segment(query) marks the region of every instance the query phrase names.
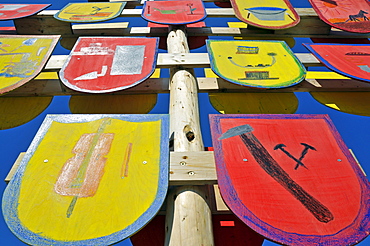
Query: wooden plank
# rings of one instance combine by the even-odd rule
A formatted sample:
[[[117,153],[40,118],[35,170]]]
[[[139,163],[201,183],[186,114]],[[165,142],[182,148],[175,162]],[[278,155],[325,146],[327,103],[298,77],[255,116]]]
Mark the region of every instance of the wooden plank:
[[[357,80],[343,79],[332,79],[308,80],[308,79],[292,87],[278,89],[262,90],[267,93],[282,92],[310,92],[317,91],[321,92],[334,91],[342,92],[351,91],[366,92],[370,91],[370,83],[362,82]],[[71,90],[61,85],[59,79],[38,79],[36,78],[25,85],[2,96],[4,97],[45,96],[68,95],[80,95],[89,96],[89,95]],[[197,78],[199,91],[204,92],[227,92],[231,93],[252,92],[261,92],[261,89],[240,86],[232,84],[220,78]],[[151,78],[130,89],[115,92],[114,94],[118,95],[125,94],[141,94],[164,93],[169,93],[169,82],[168,78]]]
[[[115,23],[108,23],[88,24],[84,24],[74,25],[72,26],[73,34],[80,35],[113,35],[123,31],[128,27],[129,23],[127,22],[117,22]]]
[[[208,53],[159,53],[157,60],[157,68],[170,68],[174,66],[180,66],[192,68],[201,67],[210,67],[210,62],[209,58]],[[45,70],[56,70],[61,68],[66,61],[69,55],[53,55],[49,60],[46,65]],[[322,66],[318,59],[314,57],[311,53],[294,53],[298,58],[306,67],[315,66]]]
[[[5,178],[5,180],[4,181],[8,183],[13,177],[21,162],[26,152],[21,152],[17,158],[11,169]]]
[[[215,184],[217,181],[213,151],[194,151],[192,152],[170,152],[170,161],[169,176],[171,185],[186,184],[184,183],[191,184]],[[6,177],[4,182],[9,182],[13,177],[17,168],[18,168],[20,161],[23,159],[25,152],[21,152]]]
[[[259,29],[241,29],[241,35],[271,34],[282,35],[295,35],[308,36],[309,34],[320,35],[329,35],[333,36],[340,35],[336,32],[329,33],[330,29],[330,26],[320,20],[314,11],[308,8],[297,8],[296,10],[299,14],[301,18],[301,22],[295,27],[284,30],[277,30],[275,31]],[[15,20],[15,25],[19,34],[54,34],[71,35],[73,34],[70,23],[60,21],[53,18],[53,14],[57,14],[58,10],[44,10],[36,15],[26,18]],[[229,8],[208,8],[206,10],[208,17],[235,17],[233,9]],[[142,10],[140,9],[134,9],[126,8],[121,12],[120,17],[140,17]],[[196,29],[194,30],[198,30],[195,34],[189,33],[190,36],[195,35],[210,35],[214,29],[205,27]],[[354,37],[368,37],[370,34],[355,34],[349,35],[346,33],[347,36]],[[137,35],[137,29],[132,30],[129,27],[124,34],[135,34],[134,30],[135,30]],[[120,33],[118,29],[114,35],[119,35]],[[232,35],[227,33],[221,33],[224,35]],[[155,34],[154,30],[151,34]],[[141,33],[142,35],[146,33]]]
[[[215,169],[215,165],[214,160],[213,151],[196,151],[192,152],[170,152],[170,185],[183,185],[190,182],[193,185],[207,184],[211,184],[215,183],[217,179]]]
[[[50,34],[67,35],[73,35],[72,30],[71,23],[61,21],[53,18],[53,13],[56,11],[49,10],[45,10],[35,15],[29,17],[13,20],[15,26],[18,34],[22,35],[33,34],[41,34],[46,35]]]

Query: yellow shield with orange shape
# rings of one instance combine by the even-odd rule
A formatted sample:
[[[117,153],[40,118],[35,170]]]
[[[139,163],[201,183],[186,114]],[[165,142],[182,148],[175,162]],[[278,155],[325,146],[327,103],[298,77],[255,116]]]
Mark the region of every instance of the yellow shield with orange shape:
[[[129,237],[150,221],[159,210],[165,198],[168,184],[168,115],[48,115],[27,152],[14,177],[7,186],[3,199],[3,213],[8,226],[16,236],[26,243],[34,245],[108,245]]]
[[[251,41],[207,40],[207,47],[212,69],[218,76],[228,81],[239,85],[263,88],[280,88],[292,86],[300,82],[304,79],[306,72],[304,67],[290,49],[284,41]]]

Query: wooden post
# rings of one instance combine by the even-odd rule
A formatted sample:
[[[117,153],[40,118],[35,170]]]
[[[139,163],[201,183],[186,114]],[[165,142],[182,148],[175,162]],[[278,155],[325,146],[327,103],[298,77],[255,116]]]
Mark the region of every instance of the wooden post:
[[[184,246],[195,245],[214,246],[213,238],[212,223],[210,206],[207,204],[208,194],[206,186],[181,186],[177,187],[171,187],[167,199],[166,232],[165,246]],[[179,67],[170,69],[170,105],[169,109],[170,117],[170,134],[173,134],[173,148],[175,152],[196,151],[203,151],[204,149],[200,128],[198,100],[198,85],[192,69],[186,69]],[[189,49],[185,32],[185,26],[170,26],[167,42],[168,53],[189,53]],[[194,173],[189,173],[189,175],[197,175]]]

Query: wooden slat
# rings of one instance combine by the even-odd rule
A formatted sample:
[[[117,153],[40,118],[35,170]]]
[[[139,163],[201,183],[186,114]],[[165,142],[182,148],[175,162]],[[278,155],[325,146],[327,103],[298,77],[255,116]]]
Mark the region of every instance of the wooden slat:
[[[25,152],[21,152],[17,158],[11,169],[7,175],[5,179],[5,182],[9,182],[13,177],[20,164],[20,163],[23,158],[25,154]]]
[[[210,67],[210,62],[209,58],[208,53],[180,53],[176,54],[172,53],[159,53],[157,60],[157,68],[170,68],[174,66],[179,66],[191,68],[204,67]],[[57,70],[61,68],[67,59],[68,55],[53,55],[51,57],[46,65],[45,70]],[[306,67],[315,66],[322,66],[320,62],[310,53],[297,53],[295,54],[298,58]]]
[[[207,8],[206,10],[207,16],[212,17],[235,17],[234,10],[231,8]],[[126,8],[121,12],[120,17],[140,17],[142,12],[142,9],[128,9]],[[316,12],[311,8],[294,8],[301,17],[312,16],[317,16]],[[60,10],[43,10],[36,15],[39,16],[48,17],[52,17]]]
[[[197,151],[193,152],[170,152],[170,185],[190,184],[189,183],[193,184],[215,184],[217,179],[215,168],[215,162],[213,154],[213,151]],[[5,179],[5,182],[9,182],[14,175],[19,165],[25,154],[25,152],[21,152]]]
[[[187,183],[190,181],[192,185],[209,184],[215,183],[217,179],[215,169],[215,163],[213,153],[213,151],[198,151],[194,152],[170,152],[170,179],[171,185],[182,185]]]
[[[293,92],[309,92],[318,91],[322,92],[331,91],[357,91],[370,92],[370,83],[349,79],[329,79],[315,80],[309,79],[291,87],[277,89],[263,90],[250,87],[245,87],[230,83],[220,78],[197,78],[199,90],[201,92],[217,92],[230,93],[235,92],[239,93],[244,92]],[[5,97],[36,96],[78,95],[90,96],[87,94],[71,90],[62,85],[59,79],[38,79],[36,78],[19,88],[1,96]],[[113,93],[117,95],[126,94],[137,94],[160,93],[169,93],[169,83],[168,78],[153,78],[145,81],[134,87]]]
[[[103,23],[85,24],[73,25],[72,28],[74,34],[79,35],[113,35],[123,31],[128,27],[129,23],[127,22],[121,22],[117,23]]]
[[[218,35],[241,36],[268,36],[274,33],[274,37],[286,36],[298,36],[307,37],[310,35],[316,37],[325,37],[327,36],[339,38],[344,37],[343,32],[346,38],[358,38],[369,37],[369,34],[353,34],[340,31],[330,31],[331,27],[319,19],[313,8],[295,8],[301,18],[300,23],[295,27],[282,30],[269,30],[254,28],[225,28],[209,27],[189,28],[187,32],[188,36],[203,36]],[[76,31],[72,29],[71,23],[60,21],[53,18],[53,15],[59,10],[44,10],[37,14],[29,17],[13,20],[19,34],[52,34],[71,35],[75,36],[82,35],[89,35],[92,29],[87,29],[86,32],[79,30]],[[119,25],[115,28],[110,26],[109,35],[154,35],[165,36],[167,33],[167,28],[141,28],[135,27],[122,29]],[[232,8],[208,8],[206,10],[208,17],[235,17],[234,12]],[[120,17],[140,17],[142,9],[131,9],[126,7],[121,13]],[[135,5],[133,1],[129,3]]]
[[[210,184],[217,184],[217,176],[215,166],[214,151],[193,151],[191,152],[170,152],[170,185],[180,185],[189,184],[193,185]],[[9,182],[14,175],[18,167],[26,152],[21,152],[12,167],[5,179],[5,182]],[[356,161],[362,170],[363,169],[351,149],[350,151]]]

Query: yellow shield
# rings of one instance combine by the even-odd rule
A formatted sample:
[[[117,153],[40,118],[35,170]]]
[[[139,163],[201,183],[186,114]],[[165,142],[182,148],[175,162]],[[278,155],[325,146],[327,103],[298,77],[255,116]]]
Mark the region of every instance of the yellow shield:
[[[70,22],[84,22],[82,23],[91,22],[97,22],[104,21],[118,17],[122,11],[126,3],[127,2],[107,3],[93,2],[95,3],[71,3],[67,5],[57,13],[53,17],[59,20]]]
[[[211,62],[211,68],[217,75],[230,82],[245,86],[265,88],[279,88],[291,86],[298,83],[304,79],[306,72],[305,68],[295,56],[285,42],[281,41],[239,41],[217,40],[207,40],[207,47]]]
[[[0,94],[7,92],[19,87],[32,79],[39,73],[40,73],[50,56],[60,36],[36,36],[0,35],[0,77],[1,81],[0,88]]]
[[[168,120],[166,115],[49,115],[44,122],[24,158],[16,174],[7,187],[3,200],[3,213],[9,227],[22,241],[34,245],[109,245],[128,237],[145,225],[159,210],[165,197],[168,183]]]
[[[231,3],[237,18],[246,23],[257,27],[269,29],[284,29],[292,27],[298,24],[300,20],[299,16],[291,4],[288,0],[260,0],[256,1],[234,0],[230,0]]]

